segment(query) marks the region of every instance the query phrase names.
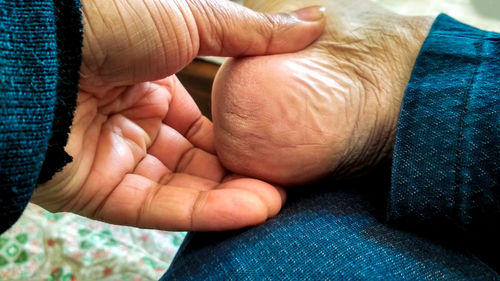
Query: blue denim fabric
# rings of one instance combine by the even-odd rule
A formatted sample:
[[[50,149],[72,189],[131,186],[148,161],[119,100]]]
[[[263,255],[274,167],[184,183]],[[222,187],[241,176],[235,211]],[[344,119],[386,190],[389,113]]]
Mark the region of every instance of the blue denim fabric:
[[[399,122],[392,169],[349,182],[324,181],[290,192],[287,204],[279,215],[260,226],[239,231],[220,233],[190,233],[162,280],[438,280],[500,280],[500,274],[493,269],[500,259],[488,257],[498,254],[500,211],[499,184],[500,139],[499,126],[500,37],[497,33],[485,32],[462,24],[442,14],[436,20],[418,58],[406,92]],[[386,217],[391,222],[412,232],[398,229],[387,224]]]
[[[391,188],[388,212],[388,221],[399,227],[433,237],[438,237],[464,244],[472,251],[498,270],[500,269],[500,259],[491,254],[500,252],[500,43],[500,34],[482,31],[458,22],[442,14],[435,22],[432,29],[421,50],[406,91],[399,120],[395,146]]]
[[[240,281],[283,280],[472,280],[500,280],[500,276],[473,255],[459,249],[449,248],[408,233],[394,229],[384,224],[384,203],[379,194],[387,194],[385,190],[375,187],[373,179],[364,182],[334,183],[326,183],[326,187],[318,191],[318,185],[305,188],[302,192],[292,192],[285,207],[277,217],[260,226],[240,231],[220,233],[189,233],[171,266],[161,280],[236,280]]]

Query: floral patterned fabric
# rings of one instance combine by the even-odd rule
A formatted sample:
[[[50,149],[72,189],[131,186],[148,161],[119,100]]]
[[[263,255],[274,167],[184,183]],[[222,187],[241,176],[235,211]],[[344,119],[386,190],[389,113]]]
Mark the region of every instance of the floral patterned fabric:
[[[0,236],[0,281],[30,280],[57,281],[95,280],[112,281],[141,281],[158,280],[168,267],[184,237],[186,233],[159,231],[112,225],[87,219],[73,214],[61,213],[52,214],[35,205],[30,204],[20,220],[10,229]]]

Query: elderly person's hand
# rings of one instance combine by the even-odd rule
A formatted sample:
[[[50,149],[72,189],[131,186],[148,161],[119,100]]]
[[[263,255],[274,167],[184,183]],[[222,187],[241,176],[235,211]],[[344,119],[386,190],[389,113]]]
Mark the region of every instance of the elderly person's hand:
[[[395,135],[396,124],[404,90],[420,47],[427,34],[433,19],[426,17],[404,17],[386,10],[368,0],[313,0],[309,1],[293,0],[249,0],[244,4],[257,11],[283,12],[309,5],[322,5],[326,7],[327,26],[325,32],[319,40],[304,50],[295,53],[270,56],[232,59],[226,62],[216,78],[213,95],[213,114],[216,150],[224,166],[233,171],[284,185],[293,185],[308,182],[332,173],[339,177],[350,176],[374,165],[385,159],[390,159]]]
[[[227,1],[103,0],[83,0],[84,42],[78,103],[66,150],[73,158],[73,162],[69,164],[50,181],[37,188],[32,201],[51,211],[68,211],[112,223],[169,230],[221,230],[238,228],[261,223],[278,212],[285,199],[284,192],[279,188],[261,181],[230,174],[222,167],[215,153],[212,124],[201,113],[189,95],[173,74],[185,66],[197,55],[246,55],[273,54],[298,50],[308,45],[321,34],[324,24],[321,11],[316,7],[291,14],[269,15],[255,12]]]

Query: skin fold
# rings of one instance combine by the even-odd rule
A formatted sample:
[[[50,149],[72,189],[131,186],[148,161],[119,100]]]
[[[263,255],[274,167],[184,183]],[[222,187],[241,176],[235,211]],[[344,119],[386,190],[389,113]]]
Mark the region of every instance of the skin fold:
[[[390,158],[394,141],[397,120],[404,90],[410,76],[415,59],[433,20],[428,17],[406,17],[395,14],[367,0],[343,1],[310,0],[276,0],[272,1],[250,0],[244,4],[257,11],[276,12],[286,12],[309,5],[320,5],[326,8],[327,25],[324,33],[317,41],[304,50],[293,53],[231,59],[225,62],[215,80],[212,99],[215,142],[216,151],[224,166],[235,172],[287,186],[306,183],[331,174],[339,178],[359,174],[380,162]]]

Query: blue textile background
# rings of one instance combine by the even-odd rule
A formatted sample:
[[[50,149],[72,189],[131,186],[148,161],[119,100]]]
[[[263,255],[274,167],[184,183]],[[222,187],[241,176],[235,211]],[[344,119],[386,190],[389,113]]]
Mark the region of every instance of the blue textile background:
[[[79,8],[80,4],[78,0],[0,0],[0,215],[0,233],[2,233],[17,220],[25,208],[38,181],[43,181],[48,179],[71,159],[64,151],[76,101],[76,94],[78,90],[79,69],[81,61],[82,26]]]
[[[436,21],[421,50],[406,91],[399,120],[395,146],[390,197],[388,208],[388,221],[399,227],[431,237],[455,241],[464,245],[496,269],[500,271],[500,259],[492,254],[500,252],[500,41],[500,34],[482,31],[458,22],[445,15],[440,15]]]
[[[237,281],[278,280],[455,280],[500,280],[500,276],[489,267],[472,254],[457,247],[448,247],[391,227],[384,223],[384,201],[381,195],[387,195],[387,190],[381,189],[384,180],[378,177],[341,183],[325,183],[303,188],[303,190],[291,192],[285,207],[277,217],[260,226],[238,231],[219,233],[189,233],[167,272],[160,280],[233,280]]]

